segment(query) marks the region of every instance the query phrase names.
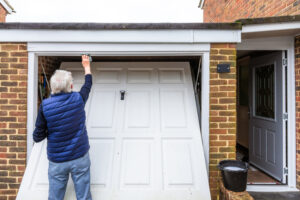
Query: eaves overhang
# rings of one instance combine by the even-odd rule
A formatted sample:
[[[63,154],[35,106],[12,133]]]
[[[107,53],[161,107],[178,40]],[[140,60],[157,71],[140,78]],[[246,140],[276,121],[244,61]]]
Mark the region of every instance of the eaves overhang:
[[[242,26],[238,23],[232,22],[234,23],[0,23],[0,29],[36,29],[40,30],[44,29],[53,30],[53,29],[58,30],[117,30],[132,29],[136,30],[147,29],[184,29],[215,30],[241,30]]]
[[[292,36],[299,35],[300,33],[300,15],[295,15],[297,16],[285,16],[273,17],[257,18],[241,19],[236,21],[236,22],[241,24],[242,28],[242,37],[243,39],[247,39],[263,37],[273,37],[288,36]]]
[[[0,23],[0,40],[4,42],[11,42],[15,41],[24,42],[88,42],[111,43],[124,43],[128,42],[133,43],[217,43],[224,42],[237,43],[241,41],[241,27],[240,23]]]
[[[200,0],[198,6],[200,9],[203,9],[205,1],[206,0]]]

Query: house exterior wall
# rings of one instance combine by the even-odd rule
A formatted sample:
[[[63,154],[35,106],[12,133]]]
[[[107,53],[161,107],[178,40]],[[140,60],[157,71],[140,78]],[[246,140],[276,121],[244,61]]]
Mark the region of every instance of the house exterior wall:
[[[1,110],[0,117],[0,176],[0,199],[15,199],[19,187],[25,170],[26,160],[26,147],[27,95],[27,78],[28,56],[26,43],[0,43],[0,68],[1,72],[0,79],[1,90],[0,101]],[[210,160],[209,164],[210,172],[210,186],[213,199],[217,199],[219,194],[219,187],[220,173],[217,168],[217,164],[224,159],[235,159],[236,121],[236,44],[212,44],[210,56]],[[48,79],[59,64],[59,60],[52,57],[39,57],[39,76],[41,73],[41,66],[43,63]],[[216,68],[219,63],[231,63],[231,72],[222,74],[216,73]]]
[[[244,18],[253,18],[266,17],[277,16],[296,15],[300,15],[300,0],[259,0],[261,1],[255,0],[206,0],[203,7],[204,13],[204,22],[232,22],[239,19]]]
[[[203,7],[204,13],[204,22],[232,22],[244,18],[275,17],[273,16],[300,15],[300,0],[264,0],[260,1],[254,0],[205,0],[205,3]],[[295,39],[295,54],[296,92],[296,103],[297,101],[296,109],[297,117],[296,127],[297,141],[297,170],[296,174],[297,178],[297,188],[300,188],[300,127],[300,113],[297,111],[300,110],[300,74],[299,59],[300,55],[299,44],[299,35]]]
[[[236,86],[237,82],[236,71],[236,44],[232,44],[211,44],[210,57],[210,116],[209,120],[210,132],[210,148],[209,171],[209,179],[212,199],[218,199],[219,191],[219,182],[221,177],[221,173],[217,168],[218,163],[222,160],[227,159],[235,159],[236,157],[235,149],[236,143],[236,126],[237,122],[236,101]],[[217,64],[221,63],[230,63],[230,73],[217,73]]]
[[[15,199],[16,195],[22,179],[26,163],[26,148],[27,144],[26,142],[27,106],[27,68],[28,56],[26,43],[0,43],[0,120],[0,200]]]
[[[295,38],[295,69],[296,93],[296,136],[296,149],[297,153],[296,155],[296,159],[297,167],[296,165],[297,175],[297,188],[300,189],[300,35]]]
[[[7,11],[6,11],[4,7],[0,4],[0,23],[3,22],[7,21],[6,20]]]

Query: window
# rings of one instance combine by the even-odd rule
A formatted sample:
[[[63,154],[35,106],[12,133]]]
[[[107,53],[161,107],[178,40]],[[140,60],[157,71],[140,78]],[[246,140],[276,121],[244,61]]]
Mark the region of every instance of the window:
[[[267,65],[260,67],[256,67],[255,70],[255,110],[256,116],[258,116],[275,119],[274,118],[274,107],[275,109],[274,102],[274,64],[270,64],[272,65]]]

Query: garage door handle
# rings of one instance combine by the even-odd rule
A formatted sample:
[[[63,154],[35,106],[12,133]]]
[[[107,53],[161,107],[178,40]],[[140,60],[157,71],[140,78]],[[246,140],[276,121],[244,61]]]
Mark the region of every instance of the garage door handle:
[[[124,100],[125,92],[125,90],[121,90],[120,92],[121,96],[121,100]]]

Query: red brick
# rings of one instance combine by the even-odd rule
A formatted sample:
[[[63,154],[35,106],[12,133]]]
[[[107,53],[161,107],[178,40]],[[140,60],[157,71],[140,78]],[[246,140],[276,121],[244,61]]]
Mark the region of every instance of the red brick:
[[[206,0],[204,6],[204,10],[203,14],[204,22],[233,22],[239,19],[246,18],[270,17],[273,16],[300,15],[300,5],[297,0],[288,0],[284,1],[272,0],[257,1],[253,0],[238,0],[240,1],[232,0],[223,1],[217,0]],[[234,45],[230,45],[229,48],[235,47]],[[220,44],[219,48],[226,47],[221,45]]]
[[[1,50],[4,51],[18,50],[18,46],[16,45],[11,44],[3,45],[2,43],[1,48]]]
[[[17,94],[15,93],[1,93],[1,98],[17,98]]]
[[[1,69],[1,74],[17,74],[17,70],[15,69]]]
[[[210,119],[210,158],[209,162],[210,166],[209,170],[210,182],[210,188],[213,194],[214,191],[218,191],[218,179],[220,179],[220,174],[216,166],[221,160],[229,158],[228,157],[231,153],[235,154],[236,137],[230,133],[232,132],[236,133],[236,65],[234,57],[236,56],[235,44],[211,44],[210,59],[214,61],[210,61]],[[231,73],[217,73],[216,66],[222,60],[223,63],[230,63],[231,67]],[[218,199],[218,193],[212,196],[212,199]],[[231,61],[228,59],[234,59]]]
[[[13,57],[27,57],[28,53],[27,55],[27,52],[10,52],[10,56]]]

